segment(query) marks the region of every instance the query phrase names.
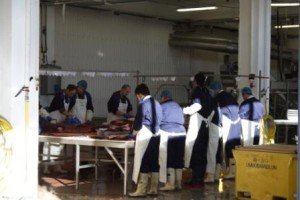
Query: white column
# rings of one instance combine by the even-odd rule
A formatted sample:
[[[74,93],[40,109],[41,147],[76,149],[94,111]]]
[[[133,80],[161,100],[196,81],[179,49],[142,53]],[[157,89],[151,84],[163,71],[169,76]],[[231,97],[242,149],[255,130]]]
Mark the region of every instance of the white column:
[[[9,169],[8,178],[9,182],[0,182],[1,189],[0,194],[0,198],[5,197],[12,199],[18,199],[22,197],[25,199],[37,199],[37,176],[38,168],[37,164],[38,154],[38,70],[39,62],[38,58],[39,46],[39,0],[2,0],[0,4],[0,72],[1,76],[0,83],[1,96],[0,101],[0,115],[9,120],[13,127],[12,136],[12,163]],[[23,86],[28,87],[29,91],[27,97],[23,91],[18,97],[14,96]]]
[[[270,77],[270,63],[271,25],[271,0],[240,0],[239,29],[239,53],[238,57],[239,67],[239,75],[245,75],[254,74],[258,76],[260,71],[261,71],[262,76]],[[261,100],[265,105],[268,110],[270,79],[261,79],[261,92],[267,95],[261,96]],[[245,86],[249,86],[249,82],[248,78],[240,78],[238,85],[240,89]],[[253,89],[254,95],[259,99],[259,79],[255,79],[255,86]]]

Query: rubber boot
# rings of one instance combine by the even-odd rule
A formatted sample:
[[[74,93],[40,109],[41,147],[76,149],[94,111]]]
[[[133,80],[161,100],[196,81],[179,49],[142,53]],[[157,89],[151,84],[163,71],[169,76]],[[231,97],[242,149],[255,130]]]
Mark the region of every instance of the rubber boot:
[[[227,174],[222,178],[227,179],[231,179],[235,178],[235,161],[232,157],[229,161],[229,170],[228,174]]]
[[[159,177],[159,173],[155,172],[152,172],[151,175],[150,189],[147,194],[151,196],[156,196],[158,193],[157,189],[158,190]]]
[[[175,180],[176,178],[175,185],[175,189],[180,190],[182,189],[182,169],[176,169],[175,172],[175,178],[176,176]]]
[[[221,171],[222,169],[221,164],[216,164],[215,177],[214,176],[215,181],[219,181],[219,180],[221,176]]]
[[[147,193],[146,194],[148,182],[148,174],[146,173],[141,173],[140,172],[139,177],[137,188],[135,192],[131,193],[129,193],[129,196],[132,197],[146,197]]]
[[[173,168],[168,168],[167,171],[168,175],[167,180],[167,182],[164,187],[160,188],[161,191],[173,191],[175,188],[175,169]]]
[[[204,178],[204,183],[214,183],[215,179],[215,174],[211,173],[207,173],[205,180]]]

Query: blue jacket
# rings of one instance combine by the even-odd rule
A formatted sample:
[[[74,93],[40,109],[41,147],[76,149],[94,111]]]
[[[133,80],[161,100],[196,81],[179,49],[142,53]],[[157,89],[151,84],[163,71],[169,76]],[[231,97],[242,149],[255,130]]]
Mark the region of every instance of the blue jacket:
[[[200,88],[201,87],[197,87],[193,89],[192,96],[192,104],[195,103],[199,103],[202,107],[200,111],[197,112],[205,118],[206,118],[211,114],[213,106],[211,105],[213,104],[211,95],[210,95],[209,91],[206,87]]]
[[[147,127],[152,133],[156,133],[158,131],[161,124],[162,118],[162,109],[159,103],[150,96],[146,96],[141,102],[140,100],[137,110],[137,112],[134,123],[133,128],[135,131],[139,131],[142,127],[143,125]]]
[[[64,102],[70,103],[69,104],[68,112],[69,111],[71,110],[70,104],[75,104],[75,96],[71,97],[66,97],[64,91],[61,91],[57,93],[54,97],[51,103],[49,108],[49,112],[52,112],[58,110],[62,112],[64,112],[65,111]]]
[[[251,121],[255,121],[257,122],[262,118],[264,111],[264,107],[263,105],[259,100],[254,97],[251,97],[241,103],[239,113],[241,119],[246,119]]]
[[[182,109],[175,101],[170,100],[162,103],[161,102],[162,112],[163,116],[162,121],[160,126],[161,130],[168,132],[177,133],[181,133],[186,131],[184,127],[184,117]]]
[[[125,96],[122,97],[120,93],[120,91],[116,91],[118,92],[114,92],[110,98],[107,104],[108,112],[116,114],[116,113],[118,110],[119,104],[121,100],[122,103],[126,103],[126,101],[128,105],[127,112],[133,111],[132,110],[132,106],[129,99]]]

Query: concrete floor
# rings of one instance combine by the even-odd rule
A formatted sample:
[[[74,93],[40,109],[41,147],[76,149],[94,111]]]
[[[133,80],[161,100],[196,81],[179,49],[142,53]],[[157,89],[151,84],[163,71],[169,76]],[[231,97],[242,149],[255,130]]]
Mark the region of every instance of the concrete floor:
[[[160,192],[158,197],[134,198],[127,197],[123,195],[123,181],[118,171],[111,167],[104,167],[99,170],[99,180],[95,181],[93,170],[89,169],[80,170],[80,184],[78,192],[75,188],[74,173],[71,171],[67,174],[62,174],[40,175],[40,185],[45,186],[56,194],[60,198],[64,200],[90,200],[94,199],[101,200],[108,200],[113,199],[117,200],[144,199],[148,200],[152,199],[165,200],[203,200],[201,199],[210,200],[220,200],[235,199],[234,194],[234,189],[235,185],[233,180],[223,181],[219,181],[219,183],[211,184],[206,184],[203,188],[197,189],[183,189],[182,191],[166,192]],[[128,191],[132,191],[134,187],[134,184],[129,184]]]

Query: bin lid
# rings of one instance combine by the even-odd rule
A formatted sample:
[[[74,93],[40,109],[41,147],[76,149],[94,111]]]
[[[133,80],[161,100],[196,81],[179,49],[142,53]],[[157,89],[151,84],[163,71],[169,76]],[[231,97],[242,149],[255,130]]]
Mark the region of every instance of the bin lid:
[[[274,144],[270,144],[268,145],[255,145],[243,147],[242,146],[238,147],[236,147],[236,150],[249,151],[270,152],[273,153],[273,152],[280,153],[293,154],[297,154],[297,146],[295,145],[290,145]]]

